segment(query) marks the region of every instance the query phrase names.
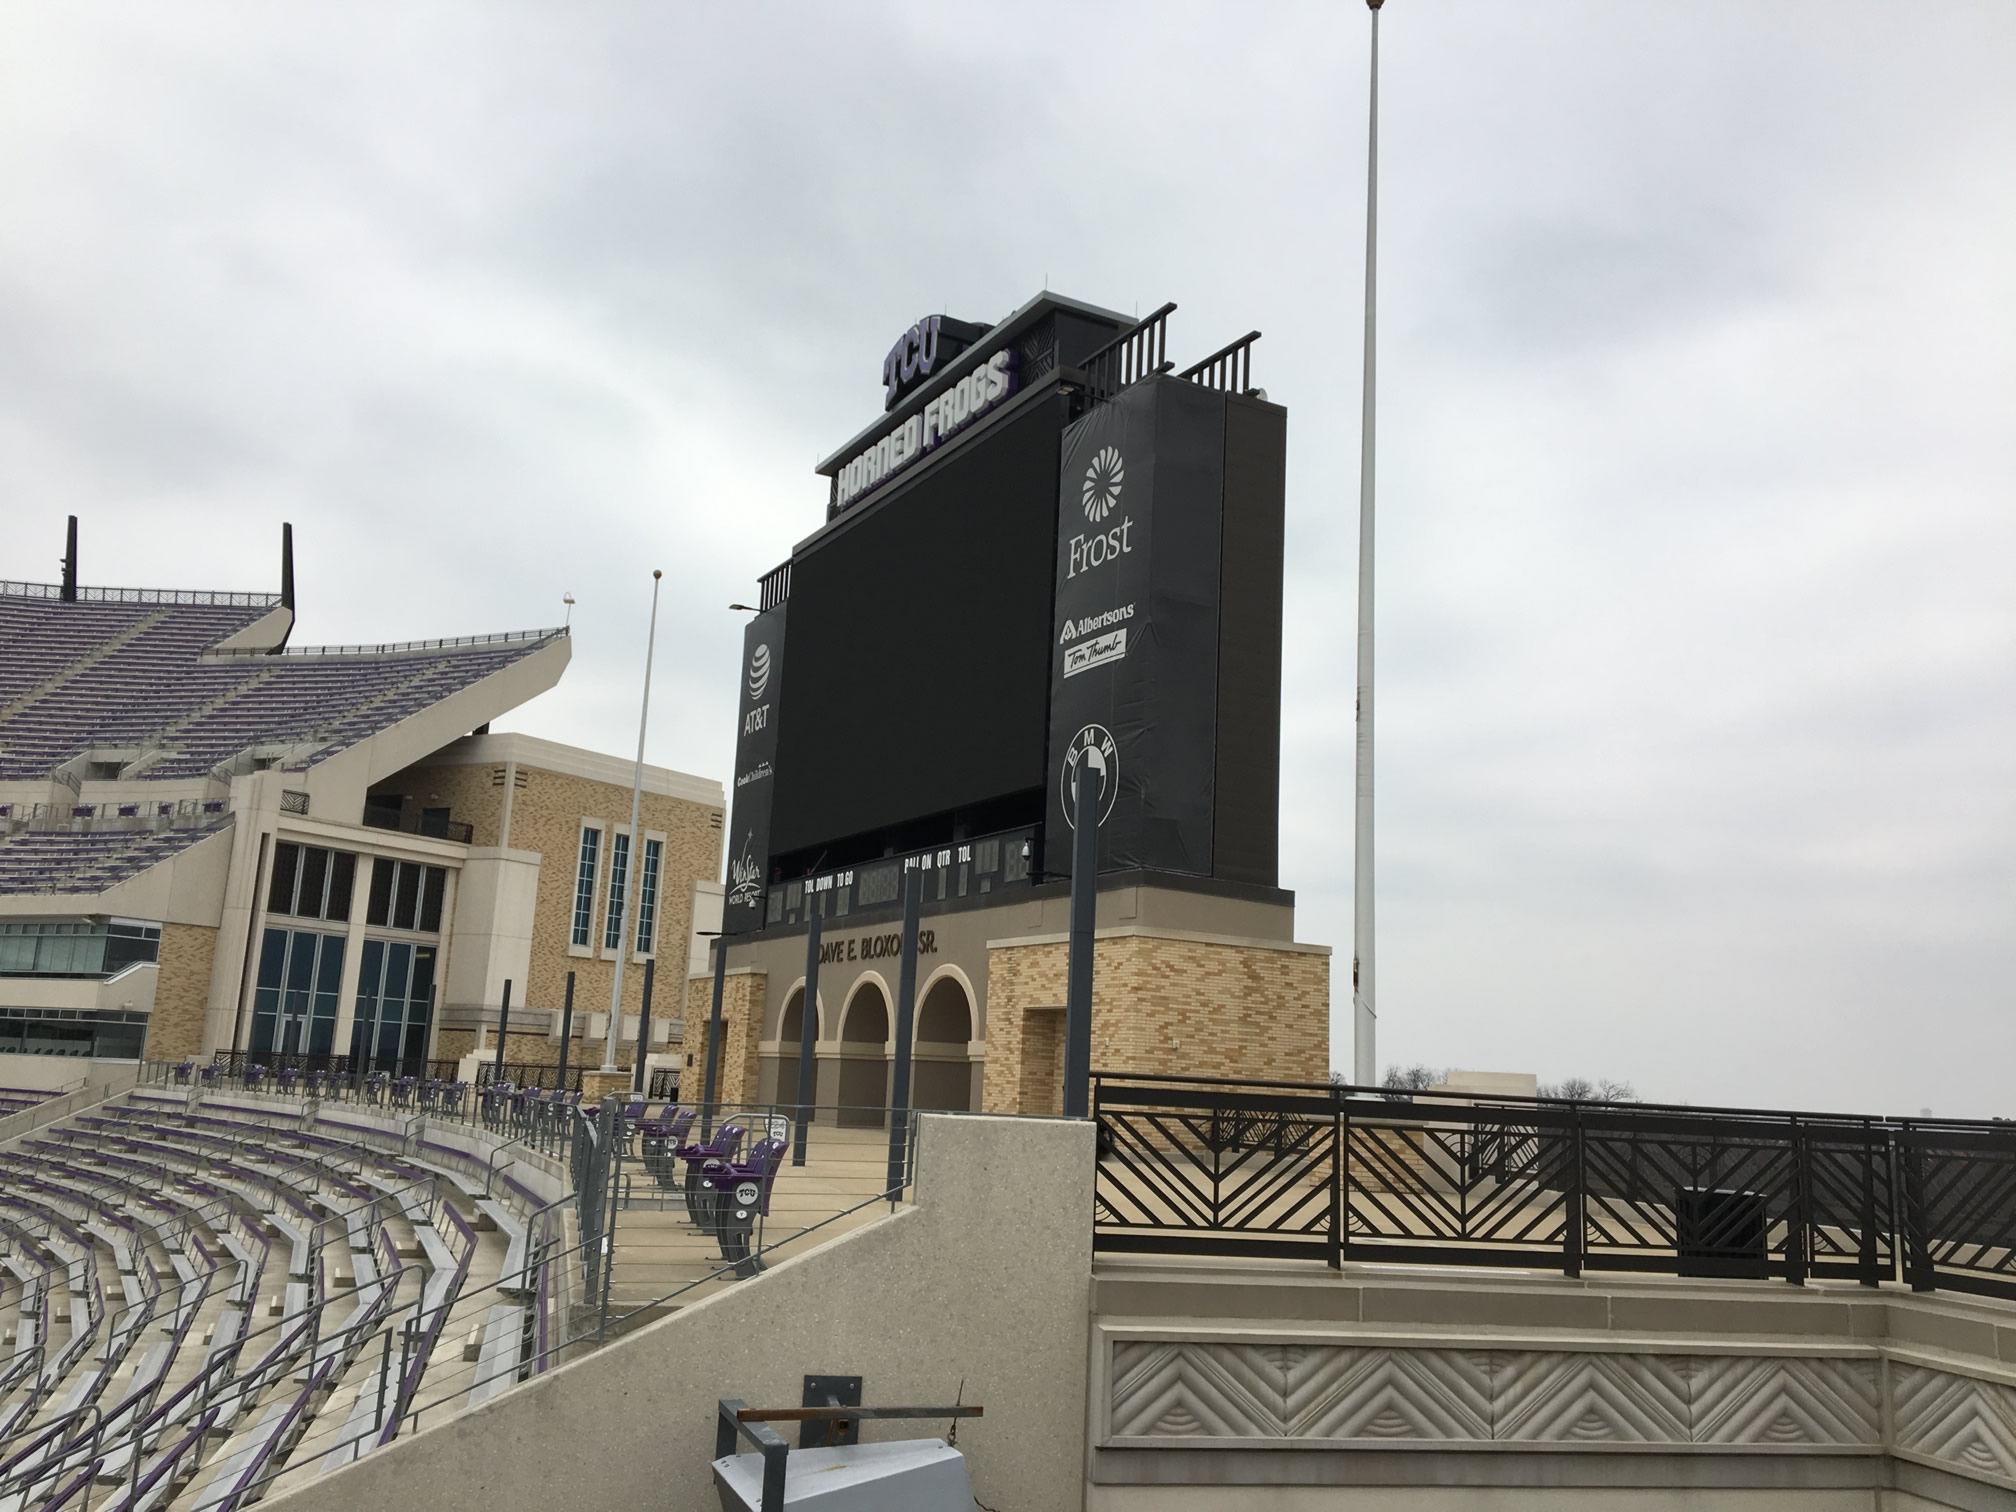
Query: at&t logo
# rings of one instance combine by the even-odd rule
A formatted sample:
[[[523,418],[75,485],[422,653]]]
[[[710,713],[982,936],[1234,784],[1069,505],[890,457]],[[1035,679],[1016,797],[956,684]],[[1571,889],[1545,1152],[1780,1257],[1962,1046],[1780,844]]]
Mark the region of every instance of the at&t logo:
[[[752,654],[747,675],[747,685],[751,701],[760,699],[767,686],[771,671],[771,654],[767,642],[758,645]]]
[[[1075,829],[1077,784],[1081,781],[1097,783],[1091,798],[1096,807],[1097,823],[1102,825],[1113,810],[1118,792],[1119,766],[1116,739],[1105,726],[1094,723],[1082,727],[1070,740],[1060,772],[1060,797],[1067,826]]]

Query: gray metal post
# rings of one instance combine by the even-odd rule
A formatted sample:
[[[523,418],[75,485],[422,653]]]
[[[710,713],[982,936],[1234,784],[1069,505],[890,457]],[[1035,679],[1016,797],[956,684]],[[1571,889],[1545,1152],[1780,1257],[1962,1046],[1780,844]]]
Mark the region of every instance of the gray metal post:
[[[1089,763],[1081,760],[1074,786],[1075,826],[1070,901],[1064,1059],[1063,1114],[1067,1117],[1085,1118],[1089,1111],[1094,932],[1096,913],[1098,826],[1103,796],[1089,780]]]
[[[701,1143],[705,1142],[711,1134],[711,1125],[716,1103],[718,1069],[720,1063],[725,983],[726,938],[717,936],[714,942],[715,955],[711,1015],[703,1081],[703,1103],[701,1115]]]
[[[808,887],[806,896],[807,918],[807,959],[801,1017],[800,1056],[797,1094],[796,1121],[792,1152],[793,1166],[804,1166],[806,1160],[814,1094],[818,990],[821,944],[821,922],[816,909],[816,899]]]
[[[655,955],[646,961],[640,1017],[640,1027],[633,1068],[633,1092],[641,1096],[645,1090],[645,1064],[648,1052],[651,1010],[655,976]]]
[[[885,1193],[900,1193],[907,1164],[914,1021],[922,867],[913,867],[905,874],[903,926],[896,1009],[895,1054],[889,1112],[889,1150]]]
[[[1378,150],[1378,25],[1381,0],[1370,0],[1371,30],[1361,441],[1360,518],[1357,609],[1356,674],[1357,681],[1354,826],[1353,1081],[1363,1087],[1377,1083],[1374,825],[1374,637],[1376,346],[1376,286]]]
[[[513,982],[507,978],[503,984],[498,1031],[498,1042],[493,1071],[493,1083],[503,1081],[507,1027]]]
[[[571,1031],[576,973],[571,970],[566,974],[563,1004],[563,1015],[556,1084],[556,1091],[565,1092],[571,1037]]]

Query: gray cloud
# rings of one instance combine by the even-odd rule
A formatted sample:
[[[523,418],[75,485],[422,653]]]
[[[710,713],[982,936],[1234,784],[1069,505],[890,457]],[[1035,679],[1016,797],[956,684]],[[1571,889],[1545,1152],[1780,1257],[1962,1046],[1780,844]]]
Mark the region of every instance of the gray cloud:
[[[722,608],[818,523],[823,492],[809,465],[877,412],[880,351],[921,310],[998,317],[1042,284],[1125,309],[1176,298],[1180,356],[1261,326],[1258,379],[1291,407],[1284,877],[1347,981],[1365,19],[1359,6],[574,7],[443,2],[377,14],[337,6],[16,7],[0,66],[0,575],[49,576],[65,512],[84,517],[87,576],[100,582],[269,587],[280,519],[297,522],[308,640],[382,639],[550,623],[577,594],[575,666],[518,724],[618,752],[630,747],[651,565],[667,570],[651,758],[725,776],[739,624]],[[1862,1],[1749,7],[1395,1],[1384,10],[1380,631],[1381,992],[1384,1058],[1626,1076],[1659,1097],[1998,1113],[2016,970],[2016,516],[2016,284],[2016,107],[2007,91],[2016,16],[1995,0],[1913,11]]]

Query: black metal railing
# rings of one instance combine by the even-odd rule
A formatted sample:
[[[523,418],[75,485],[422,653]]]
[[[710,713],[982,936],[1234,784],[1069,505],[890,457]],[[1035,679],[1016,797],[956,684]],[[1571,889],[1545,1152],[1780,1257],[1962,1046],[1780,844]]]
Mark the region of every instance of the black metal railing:
[[[1168,371],[1172,365],[1166,357],[1166,318],[1178,307],[1174,302],[1166,303],[1084,360],[1082,367],[1091,401],[1095,404],[1111,399],[1114,395],[1151,374]]]
[[[317,646],[257,647],[215,647],[203,653],[203,660],[225,660],[258,657],[313,658],[368,657],[395,657],[410,654],[534,642],[570,636],[570,627],[564,626],[385,643],[359,643]]]
[[[239,607],[278,607],[282,602],[280,594],[248,592],[79,586],[74,593],[77,602],[115,602],[172,605]],[[62,585],[0,579],[0,595],[60,600],[65,596]]]
[[[760,611],[767,611],[787,601],[791,590],[792,565],[789,560],[764,575],[759,581],[758,607]]]
[[[2016,1298],[2016,1124],[1930,1123],[1804,1113],[1417,1093],[1400,1100],[1378,1089],[1095,1073],[1092,1093],[1100,1156],[1095,1191],[1095,1249],[1106,1252],[1463,1265],[1737,1278],[1903,1280],[1920,1290],[1943,1288]]]
[[[1255,329],[1190,367],[1178,373],[1177,377],[1216,390],[1242,395],[1251,392],[1251,349],[1262,333]]]
[[[560,1068],[555,1064],[508,1062],[504,1063],[502,1080],[516,1087],[536,1087],[552,1090],[581,1091],[583,1067],[576,1065],[567,1068],[565,1087],[560,1083]],[[488,1086],[497,1079],[497,1067],[493,1059],[484,1058],[478,1063],[476,1084],[479,1089]]]

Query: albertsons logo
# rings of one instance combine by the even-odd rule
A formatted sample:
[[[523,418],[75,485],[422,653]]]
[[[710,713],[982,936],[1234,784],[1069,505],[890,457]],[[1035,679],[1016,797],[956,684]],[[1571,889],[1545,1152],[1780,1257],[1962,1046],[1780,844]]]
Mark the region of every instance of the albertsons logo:
[[[1124,461],[1115,447],[1107,446],[1096,454],[1088,468],[1082,487],[1082,505],[1088,521],[1095,523],[1103,522],[1117,506],[1124,479]]]

